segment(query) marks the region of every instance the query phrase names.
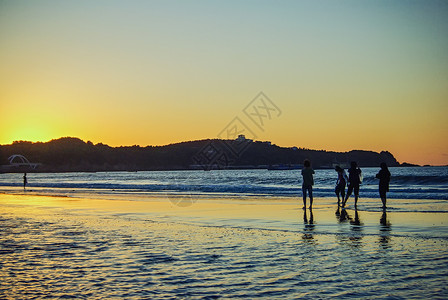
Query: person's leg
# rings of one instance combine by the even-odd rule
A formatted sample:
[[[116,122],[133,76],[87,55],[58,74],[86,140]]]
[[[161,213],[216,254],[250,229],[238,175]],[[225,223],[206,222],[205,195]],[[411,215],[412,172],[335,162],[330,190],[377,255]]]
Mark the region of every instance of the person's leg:
[[[357,205],[359,194],[359,185],[358,185],[354,187],[355,201],[355,207],[356,209]]]
[[[312,208],[313,200],[312,186],[309,186],[308,189],[310,201],[310,209]]]
[[[342,207],[345,207],[345,205],[353,190],[353,186],[350,184],[349,184],[346,196],[345,195],[345,199],[342,205]]]
[[[380,190],[380,196],[382,203],[383,206],[382,207],[384,211],[386,208],[386,191],[385,191],[381,189]]]
[[[303,203],[303,207],[305,210],[306,206],[306,202],[307,190],[305,186],[302,186]]]
[[[340,186],[338,186],[340,185],[336,186],[335,193],[337,196],[338,201],[337,203],[339,208],[340,204]]]

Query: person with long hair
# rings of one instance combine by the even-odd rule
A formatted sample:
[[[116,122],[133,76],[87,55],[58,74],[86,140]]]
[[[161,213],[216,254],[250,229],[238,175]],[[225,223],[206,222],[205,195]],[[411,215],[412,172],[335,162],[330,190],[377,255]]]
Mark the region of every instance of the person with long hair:
[[[379,193],[383,206],[383,210],[387,209],[386,208],[386,195],[389,190],[389,186],[391,175],[391,174],[388,169],[387,164],[383,162],[383,163],[380,164],[381,169],[377,175],[376,173],[376,178],[379,179]]]
[[[352,166],[348,169],[349,177],[348,175],[349,182],[346,196],[344,202],[343,201],[342,206],[344,208],[346,203],[352,192],[354,192],[355,200],[355,208],[357,207],[357,203],[359,195],[359,188],[362,180],[361,177],[362,172],[360,168],[358,166],[357,162],[353,161],[352,160],[351,165]]]
[[[338,207],[339,207],[341,203],[340,199],[342,198],[342,201],[344,201],[345,193],[346,182],[348,181],[348,178],[344,170],[340,166],[336,166],[335,169],[336,170],[338,174],[338,178],[336,183],[335,192],[336,196],[337,194],[338,203]]]

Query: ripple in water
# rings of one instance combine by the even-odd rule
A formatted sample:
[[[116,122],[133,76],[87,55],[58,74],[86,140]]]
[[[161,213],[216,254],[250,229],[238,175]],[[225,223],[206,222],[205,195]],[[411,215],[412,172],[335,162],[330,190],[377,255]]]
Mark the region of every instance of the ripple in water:
[[[445,298],[448,294],[447,284],[448,268],[448,240],[441,238],[431,238],[391,236],[386,222],[378,234],[365,235],[360,229],[336,234],[315,233],[312,225],[305,225],[302,232],[295,232],[177,224],[153,222],[142,219],[132,219],[119,216],[84,216],[80,214],[54,213],[19,210],[5,208],[0,219],[2,230],[0,234],[0,298],[44,298],[50,296],[56,298],[123,298],[130,299],[153,298],[191,298],[195,299],[234,298],[383,298]]]

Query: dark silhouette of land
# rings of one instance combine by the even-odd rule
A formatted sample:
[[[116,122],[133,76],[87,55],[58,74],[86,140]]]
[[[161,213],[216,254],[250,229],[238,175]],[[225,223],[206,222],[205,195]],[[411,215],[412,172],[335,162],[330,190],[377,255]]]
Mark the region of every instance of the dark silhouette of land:
[[[332,168],[336,164],[344,165],[351,161],[358,161],[361,167],[375,167],[384,161],[389,167],[400,165],[391,153],[384,151],[379,153],[370,151],[355,150],[347,152],[334,152],[322,150],[313,150],[294,147],[290,148],[282,147],[265,142],[245,140],[243,143],[231,140],[201,140],[178,143],[164,146],[129,146],[113,147],[100,143],[95,145],[90,142],[85,142],[77,138],[66,137],[43,143],[39,142],[35,143],[23,141],[15,142],[9,145],[0,145],[0,165],[4,165],[3,172],[67,172],[84,171],[88,172],[101,171],[128,171],[163,170],[218,169],[249,169],[253,168],[268,169],[280,169],[301,168],[305,158],[313,161],[314,168]],[[42,164],[35,170],[24,170],[24,168],[8,168],[8,157],[14,154],[19,154],[23,155],[33,162]],[[210,157],[219,152],[226,162],[216,160],[197,160],[198,157]]]

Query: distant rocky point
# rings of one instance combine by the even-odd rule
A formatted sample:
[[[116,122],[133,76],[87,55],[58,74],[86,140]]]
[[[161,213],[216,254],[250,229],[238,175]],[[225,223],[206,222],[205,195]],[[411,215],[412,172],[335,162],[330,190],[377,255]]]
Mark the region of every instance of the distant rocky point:
[[[384,151],[379,153],[371,151],[355,150],[347,152],[337,152],[321,150],[313,150],[295,147],[288,148],[279,146],[266,142],[247,140],[243,135],[234,140],[210,139],[184,142],[162,146],[151,146],[143,147],[139,146],[113,147],[100,143],[95,145],[90,142],[85,142],[78,138],[66,137],[43,143],[35,143],[23,141],[14,142],[12,145],[0,145],[0,162],[2,172],[22,172],[26,171],[43,172],[66,172],[127,171],[160,170],[193,170],[201,169],[205,170],[222,169],[261,169],[280,170],[301,168],[304,160],[309,158],[314,168],[333,168],[336,164],[346,168],[351,161],[357,161],[361,167],[378,167],[381,162],[385,162],[390,166],[401,166],[390,152]],[[40,165],[34,171],[25,165],[12,166],[8,158],[18,154],[27,158],[29,162]]]
[[[402,167],[418,167],[420,166],[416,164],[406,163],[408,162],[404,162],[399,165]]]

